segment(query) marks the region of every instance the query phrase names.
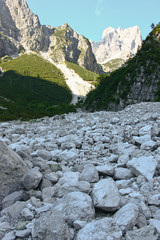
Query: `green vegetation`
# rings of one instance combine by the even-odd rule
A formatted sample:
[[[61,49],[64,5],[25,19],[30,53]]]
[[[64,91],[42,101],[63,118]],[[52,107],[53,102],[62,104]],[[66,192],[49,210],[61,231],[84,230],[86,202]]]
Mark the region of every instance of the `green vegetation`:
[[[72,98],[70,90],[66,84],[63,76],[62,72],[53,65],[40,57],[32,54],[33,55],[23,55],[17,58],[10,61],[1,63],[0,65],[5,73],[0,79],[0,106],[8,109],[6,110],[0,108],[0,121],[8,120],[19,119],[27,120],[33,118],[37,118],[45,116],[52,116],[56,114],[60,114],[71,111],[75,111],[75,107],[70,105],[69,104]]]
[[[96,79],[100,76],[99,75],[82,67],[75,63],[66,61],[65,63],[66,63],[67,68],[72,69],[84,80],[87,81],[96,86],[98,84],[98,80]]]
[[[128,104],[128,94],[130,93],[131,87],[135,83],[140,79],[144,78],[144,85],[150,85],[153,78],[155,78],[159,81],[157,94],[155,92],[155,101],[160,101],[160,41],[153,37],[155,30],[155,28],[143,43],[142,48],[138,51],[136,56],[126,62],[125,67],[121,67],[121,68],[113,72],[108,76],[104,74],[99,76],[99,83],[96,89],[91,91],[88,95],[86,100],[84,104],[86,108],[94,110],[102,110],[106,109],[109,110],[118,109],[119,104],[122,103],[123,107]],[[158,30],[160,26],[159,24],[156,28],[156,32],[160,31]]]
[[[124,60],[120,58],[115,58],[117,59],[113,59],[106,63],[101,66],[103,66],[103,70],[106,72],[110,72],[114,71],[119,68],[121,67],[122,63],[124,63]]]

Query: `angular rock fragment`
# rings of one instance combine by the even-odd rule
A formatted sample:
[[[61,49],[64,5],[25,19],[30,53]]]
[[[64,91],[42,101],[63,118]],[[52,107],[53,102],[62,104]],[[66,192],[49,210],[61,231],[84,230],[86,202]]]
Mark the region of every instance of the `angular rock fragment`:
[[[89,221],[90,220],[94,217],[95,211],[92,205],[92,200],[89,195],[84,193],[78,192],[73,192],[66,195],[62,198],[55,202],[55,203],[53,206],[53,210],[55,210],[61,212],[64,218],[67,223],[72,225],[75,220]]]
[[[36,189],[38,186],[42,178],[42,175],[37,168],[33,168],[29,170],[28,171],[25,175],[24,175],[22,179],[22,183],[23,187],[27,190]]]
[[[150,225],[145,227],[144,227],[137,230],[129,231],[126,233],[126,240],[158,240],[158,234],[155,228],[156,227],[154,227]]]
[[[99,183],[94,184],[92,192],[92,196],[93,202],[95,207],[98,208],[102,209],[106,211],[113,212],[116,210],[120,207],[120,200],[121,200],[119,192],[116,184],[114,180],[110,178],[106,178],[108,179],[103,179],[98,182]]]
[[[122,238],[122,232],[120,229],[116,224],[112,218],[107,218],[107,217],[99,220],[95,220],[88,224],[78,232],[76,240],[100,240],[104,239],[121,240]]]
[[[127,204],[117,211],[114,216],[114,220],[119,227],[123,230],[127,230],[136,225],[138,217],[139,211],[139,209],[137,205],[133,203],[129,203]]]
[[[128,161],[127,166],[134,174],[138,176],[139,174],[140,176],[140,174],[144,176],[149,180],[153,178],[157,165],[157,160],[152,156],[147,157],[145,156],[141,156],[141,157],[131,159],[133,160]]]
[[[36,239],[43,240],[49,240],[53,239],[60,240],[64,239],[66,240],[70,240],[69,234],[69,230],[67,225],[64,220],[62,216],[59,212],[54,211],[50,211],[41,215],[34,223],[33,226],[32,234],[33,240],[38,240]]]

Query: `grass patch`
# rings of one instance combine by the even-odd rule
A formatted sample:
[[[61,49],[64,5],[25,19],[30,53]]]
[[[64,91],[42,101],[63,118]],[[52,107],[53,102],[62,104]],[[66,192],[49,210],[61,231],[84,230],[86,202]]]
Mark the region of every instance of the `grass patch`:
[[[66,63],[67,68],[72,69],[84,80],[87,81],[96,86],[98,83],[97,79],[99,76],[99,74],[97,74],[84,68],[83,68],[77,64],[75,63],[66,61],[65,63]]]
[[[107,72],[110,71],[110,72],[114,71],[119,68],[121,67],[122,63],[124,63],[124,60],[120,58],[115,58],[117,59],[113,59],[106,63],[101,66],[103,66],[103,70]]]
[[[0,121],[18,119],[20,118],[24,120],[33,118],[37,118],[42,117],[47,115],[50,116],[63,113],[70,111],[75,111],[74,107],[69,105],[72,98],[71,92],[66,83],[63,76],[62,72],[53,65],[40,57],[36,55],[32,54],[30,55],[24,55],[10,61],[1,63],[0,65],[5,73],[0,79],[0,106],[8,109],[6,110],[0,109]],[[11,101],[6,101],[7,98]]]

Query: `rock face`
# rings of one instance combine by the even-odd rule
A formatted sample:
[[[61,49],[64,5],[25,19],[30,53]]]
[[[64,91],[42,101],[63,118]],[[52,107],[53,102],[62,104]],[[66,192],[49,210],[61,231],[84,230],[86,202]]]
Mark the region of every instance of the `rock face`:
[[[48,117],[34,121],[25,122],[17,121],[0,123],[0,179],[0,188],[2,208],[0,212],[0,239],[27,239],[34,240],[38,239],[95,240],[111,239],[116,240],[141,240],[160,239],[160,233],[160,134],[160,103],[147,103],[130,105],[122,111],[116,112],[82,112],[66,114],[62,116]],[[155,143],[155,147],[151,149],[140,147],[149,139]],[[134,139],[148,135],[138,144]],[[21,154],[21,159],[17,153]]]
[[[142,43],[141,33],[139,27],[135,26],[130,28],[124,29],[120,29],[122,28],[115,29],[111,27],[106,28],[103,33],[102,38],[99,42],[96,43],[92,41],[92,48],[98,62],[99,63],[103,64],[113,59],[121,59],[125,60],[135,55],[139,47],[141,47]]]
[[[118,110],[122,109],[128,105],[133,104],[140,102],[151,101],[160,101],[160,92],[159,88],[160,78],[160,68],[159,64],[160,58],[160,34],[159,30],[160,28],[160,24],[158,24],[144,41],[141,48],[134,57],[128,60],[123,67],[119,69],[109,76],[104,77],[97,88],[90,94],[89,93],[86,100],[86,104],[89,109],[93,108],[97,110]],[[144,149],[154,149],[154,142],[150,141],[142,146],[140,146]]]
[[[10,192],[13,192],[20,189],[21,188],[20,181],[20,180],[27,170],[28,169],[27,166],[23,161],[20,156],[11,149],[9,149],[5,143],[1,141],[0,142],[0,203],[4,197],[8,195],[9,195]]]
[[[83,67],[87,69],[98,73],[102,72],[102,70],[97,63],[90,44],[89,40],[82,36],[77,34],[68,24],[64,24],[63,26],[55,28],[48,26],[41,25],[38,16],[33,14],[29,8],[25,0],[2,0],[0,3],[0,34],[4,35],[0,37],[0,44],[3,48],[0,47],[0,56],[18,54],[21,49],[43,51],[50,53],[54,61],[58,62],[65,61],[70,61],[78,64]],[[8,44],[7,39],[10,39]]]
[[[91,45],[88,39],[81,35],[77,34],[77,32],[72,29],[68,24],[64,24],[63,26],[57,27],[54,31],[54,32],[50,37],[50,49],[49,51],[51,56],[54,61],[59,62],[68,61],[72,62],[77,63],[81,66],[87,69],[98,73],[102,71],[100,67],[97,63],[94,54],[93,54]]]

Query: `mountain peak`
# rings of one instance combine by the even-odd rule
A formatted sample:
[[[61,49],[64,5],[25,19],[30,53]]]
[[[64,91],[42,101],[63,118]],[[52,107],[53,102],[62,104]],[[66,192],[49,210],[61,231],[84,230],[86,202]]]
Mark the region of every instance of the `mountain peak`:
[[[93,51],[96,57],[97,61],[101,64],[103,64],[110,60],[114,58],[121,58],[125,60],[129,57],[135,55],[138,49],[142,44],[141,32],[138,26],[134,26],[126,29],[118,28],[117,29],[110,27],[106,28],[103,33],[102,37],[100,41],[96,43],[92,42]]]

